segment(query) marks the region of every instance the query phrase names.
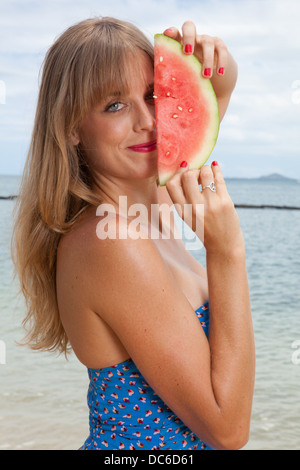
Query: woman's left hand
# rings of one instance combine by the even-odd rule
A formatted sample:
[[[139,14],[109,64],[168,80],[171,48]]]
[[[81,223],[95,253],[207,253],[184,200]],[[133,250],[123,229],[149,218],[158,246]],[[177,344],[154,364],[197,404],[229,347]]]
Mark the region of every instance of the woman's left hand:
[[[194,54],[198,59],[202,65],[202,76],[207,79],[211,79],[212,84],[218,101],[220,117],[221,120],[225,113],[230,100],[231,94],[235,86],[237,78],[237,64],[229,52],[223,40],[218,37],[213,37],[206,35],[201,35],[197,34],[196,27],[192,21],[186,21],[182,27],[182,35],[176,27],[167,28],[164,32],[164,34],[178,41],[183,47],[183,52],[188,55]]]

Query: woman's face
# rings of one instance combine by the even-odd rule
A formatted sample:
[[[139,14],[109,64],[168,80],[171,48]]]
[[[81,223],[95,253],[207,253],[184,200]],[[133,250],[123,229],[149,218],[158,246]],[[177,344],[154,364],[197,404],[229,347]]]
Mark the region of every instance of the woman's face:
[[[157,175],[155,115],[153,92],[154,72],[150,59],[142,52],[138,52],[138,60],[132,64],[131,82],[129,91],[124,95],[118,90],[95,106],[89,113],[80,127],[78,134],[79,141],[91,169],[102,177],[137,178],[145,178]],[[136,73],[142,66],[144,74]]]

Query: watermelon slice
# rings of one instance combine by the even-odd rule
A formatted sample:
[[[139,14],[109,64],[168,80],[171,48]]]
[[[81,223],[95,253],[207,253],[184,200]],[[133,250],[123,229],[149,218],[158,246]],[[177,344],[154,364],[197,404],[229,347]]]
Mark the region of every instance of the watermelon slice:
[[[155,34],[154,39],[155,60],[154,65],[154,88],[157,134],[158,177],[160,186],[164,186],[170,177],[176,172],[182,161],[187,161],[190,169],[199,169],[208,159],[217,141],[220,120],[217,100],[210,79],[204,79],[201,74],[202,65],[194,55],[187,55],[183,53],[182,47],[177,41],[162,34]]]

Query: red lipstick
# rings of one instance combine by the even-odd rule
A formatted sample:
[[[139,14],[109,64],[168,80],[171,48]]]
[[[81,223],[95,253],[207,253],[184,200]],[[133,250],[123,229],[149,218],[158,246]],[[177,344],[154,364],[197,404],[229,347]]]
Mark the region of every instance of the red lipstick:
[[[136,145],[128,147],[131,150],[136,152],[147,153],[156,150],[156,140],[154,141],[148,142],[141,144]]]

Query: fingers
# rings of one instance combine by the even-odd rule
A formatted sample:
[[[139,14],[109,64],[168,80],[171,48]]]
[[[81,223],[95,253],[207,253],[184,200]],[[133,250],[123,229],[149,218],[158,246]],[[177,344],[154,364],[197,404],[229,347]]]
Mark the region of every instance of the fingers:
[[[213,74],[215,55],[215,48],[213,38],[205,35],[197,36],[197,42],[196,46],[198,50],[201,49],[202,57],[202,76],[205,78],[210,78]]]
[[[195,45],[196,33],[196,29],[195,24],[191,21],[186,21],[182,27],[182,36],[176,27],[171,27],[164,31],[164,34],[176,40],[182,44],[184,53],[188,54],[193,54]]]
[[[183,207],[186,204],[204,203],[203,197],[205,199],[219,195],[220,197],[227,196],[226,184],[220,167],[217,162],[213,161],[211,166],[205,165],[199,170],[193,170],[186,167],[180,167],[172,178],[167,182],[166,187],[169,194],[174,204],[176,203]],[[201,184],[202,188],[209,186],[214,182],[216,186],[216,193],[207,188],[200,190],[199,185]]]
[[[199,186],[199,175],[200,171],[196,169],[191,169],[189,170],[184,172],[181,177],[181,183],[183,188],[183,192],[185,196],[186,203],[189,204],[199,203],[200,201]]]
[[[179,204],[182,208],[186,201],[185,196],[181,182],[181,178],[183,173],[187,170],[187,167],[179,167],[176,173],[168,180],[166,184],[166,188],[174,204]]]
[[[169,27],[171,28],[166,29],[163,34],[172,38],[173,39],[177,40],[180,44],[181,43],[182,37],[180,33],[177,28],[173,27]]]
[[[214,175],[211,166],[207,165],[205,165],[201,168],[199,178],[199,182],[202,186],[202,190],[203,195],[210,195],[211,191],[208,189],[203,189],[206,186],[212,185],[210,184],[214,182]]]
[[[213,179],[215,183],[216,187],[216,192],[221,196],[226,194],[227,196],[227,190],[226,185],[221,168],[218,163],[219,162],[213,161],[211,167]]]
[[[221,39],[217,37],[213,37],[206,35],[197,35],[195,24],[191,21],[186,21],[182,27],[182,36],[178,29],[174,27],[169,28],[164,31],[164,34],[176,40],[182,44],[184,53],[189,55],[194,53],[202,64],[202,76],[205,78],[211,78],[215,70],[218,76],[223,76],[227,67],[228,53],[227,47]]]
[[[183,25],[182,27],[183,39],[182,43],[183,47],[183,51],[187,54],[192,54],[194,51],[195,42],[196,38],[196,28],[193,22],[189,21],[186,21]]]
[[[172,177],[166,184],[167,190],[173,202],[178,204],[183,207],[186,204],[194,204],[202,202],[202,195],[205,196],[205,193],[200,191],[199,185],[208,186],[215,181],[215,173],[217,176],[217,169],[213,172],[211,167],[205,164],[200,170],[194,169],[189,169],[188,166],[178,168],[177,172]],[[219,179],[223,178],[219,167],[220,176]]]
[[[166,187],[179,216],[196,232],[197,228],[197,221],[199,218],[198,212],[199,208],[198,204],[201,204],[198,178],[199,176],[199,170],[189,170],[187,165],[186,167],[180,167],[172,178],[167,182]],[[201,240],[201,236],[203,229],[197,234]],[[200,218],[203,215],[201,211]],[[201,227],[203,227],[202,223]]]
[[[202,185],[202,195],[209,197],[213,197],[213,198],[217,195],[222,198],[228,195],[226,185],[221,168],[216,161],[213,161],[211,166],[205,165],[201,168],[199,178],[199,183]],[[215,183],[216,191],[215,193],[207,188],[203,189],[206,186],[210,186],[213,182]]]
[[[216,65],[215,63],[217,74],[220,76],[224,76],[227,65],[228,57],[228,51],[226,46],[223,41],[219,38],[214,38],[215,44],[215,49]]]
[[[220,166],[214,161],[211,166],[205,165],[199,170],[194,170],[187,167],[179,168],[173,177],[167,182],[166,187],[173,203],[179,215],[197,235],[203,241],[203,229],[204,215],[208,221],[208,225],[215,224],[215,215],[222,217],[228,213],[228,208],[231,210],[234,206],[228,194]],[[212,191],[210,188],[211,183],[215,183],[216,191]],[[203,189],[200,190],[199,184]]]
[[[198,52],[200,56],[199,58],[203,65],[202,74],[204,78],[211,78],[215,69],[219,76],[224,76],[227,65],[227,61],[228,53],[227,48],[223,42],[220,38],[216,38],[205,35],[198,35],[197,38],[195,47]]]

